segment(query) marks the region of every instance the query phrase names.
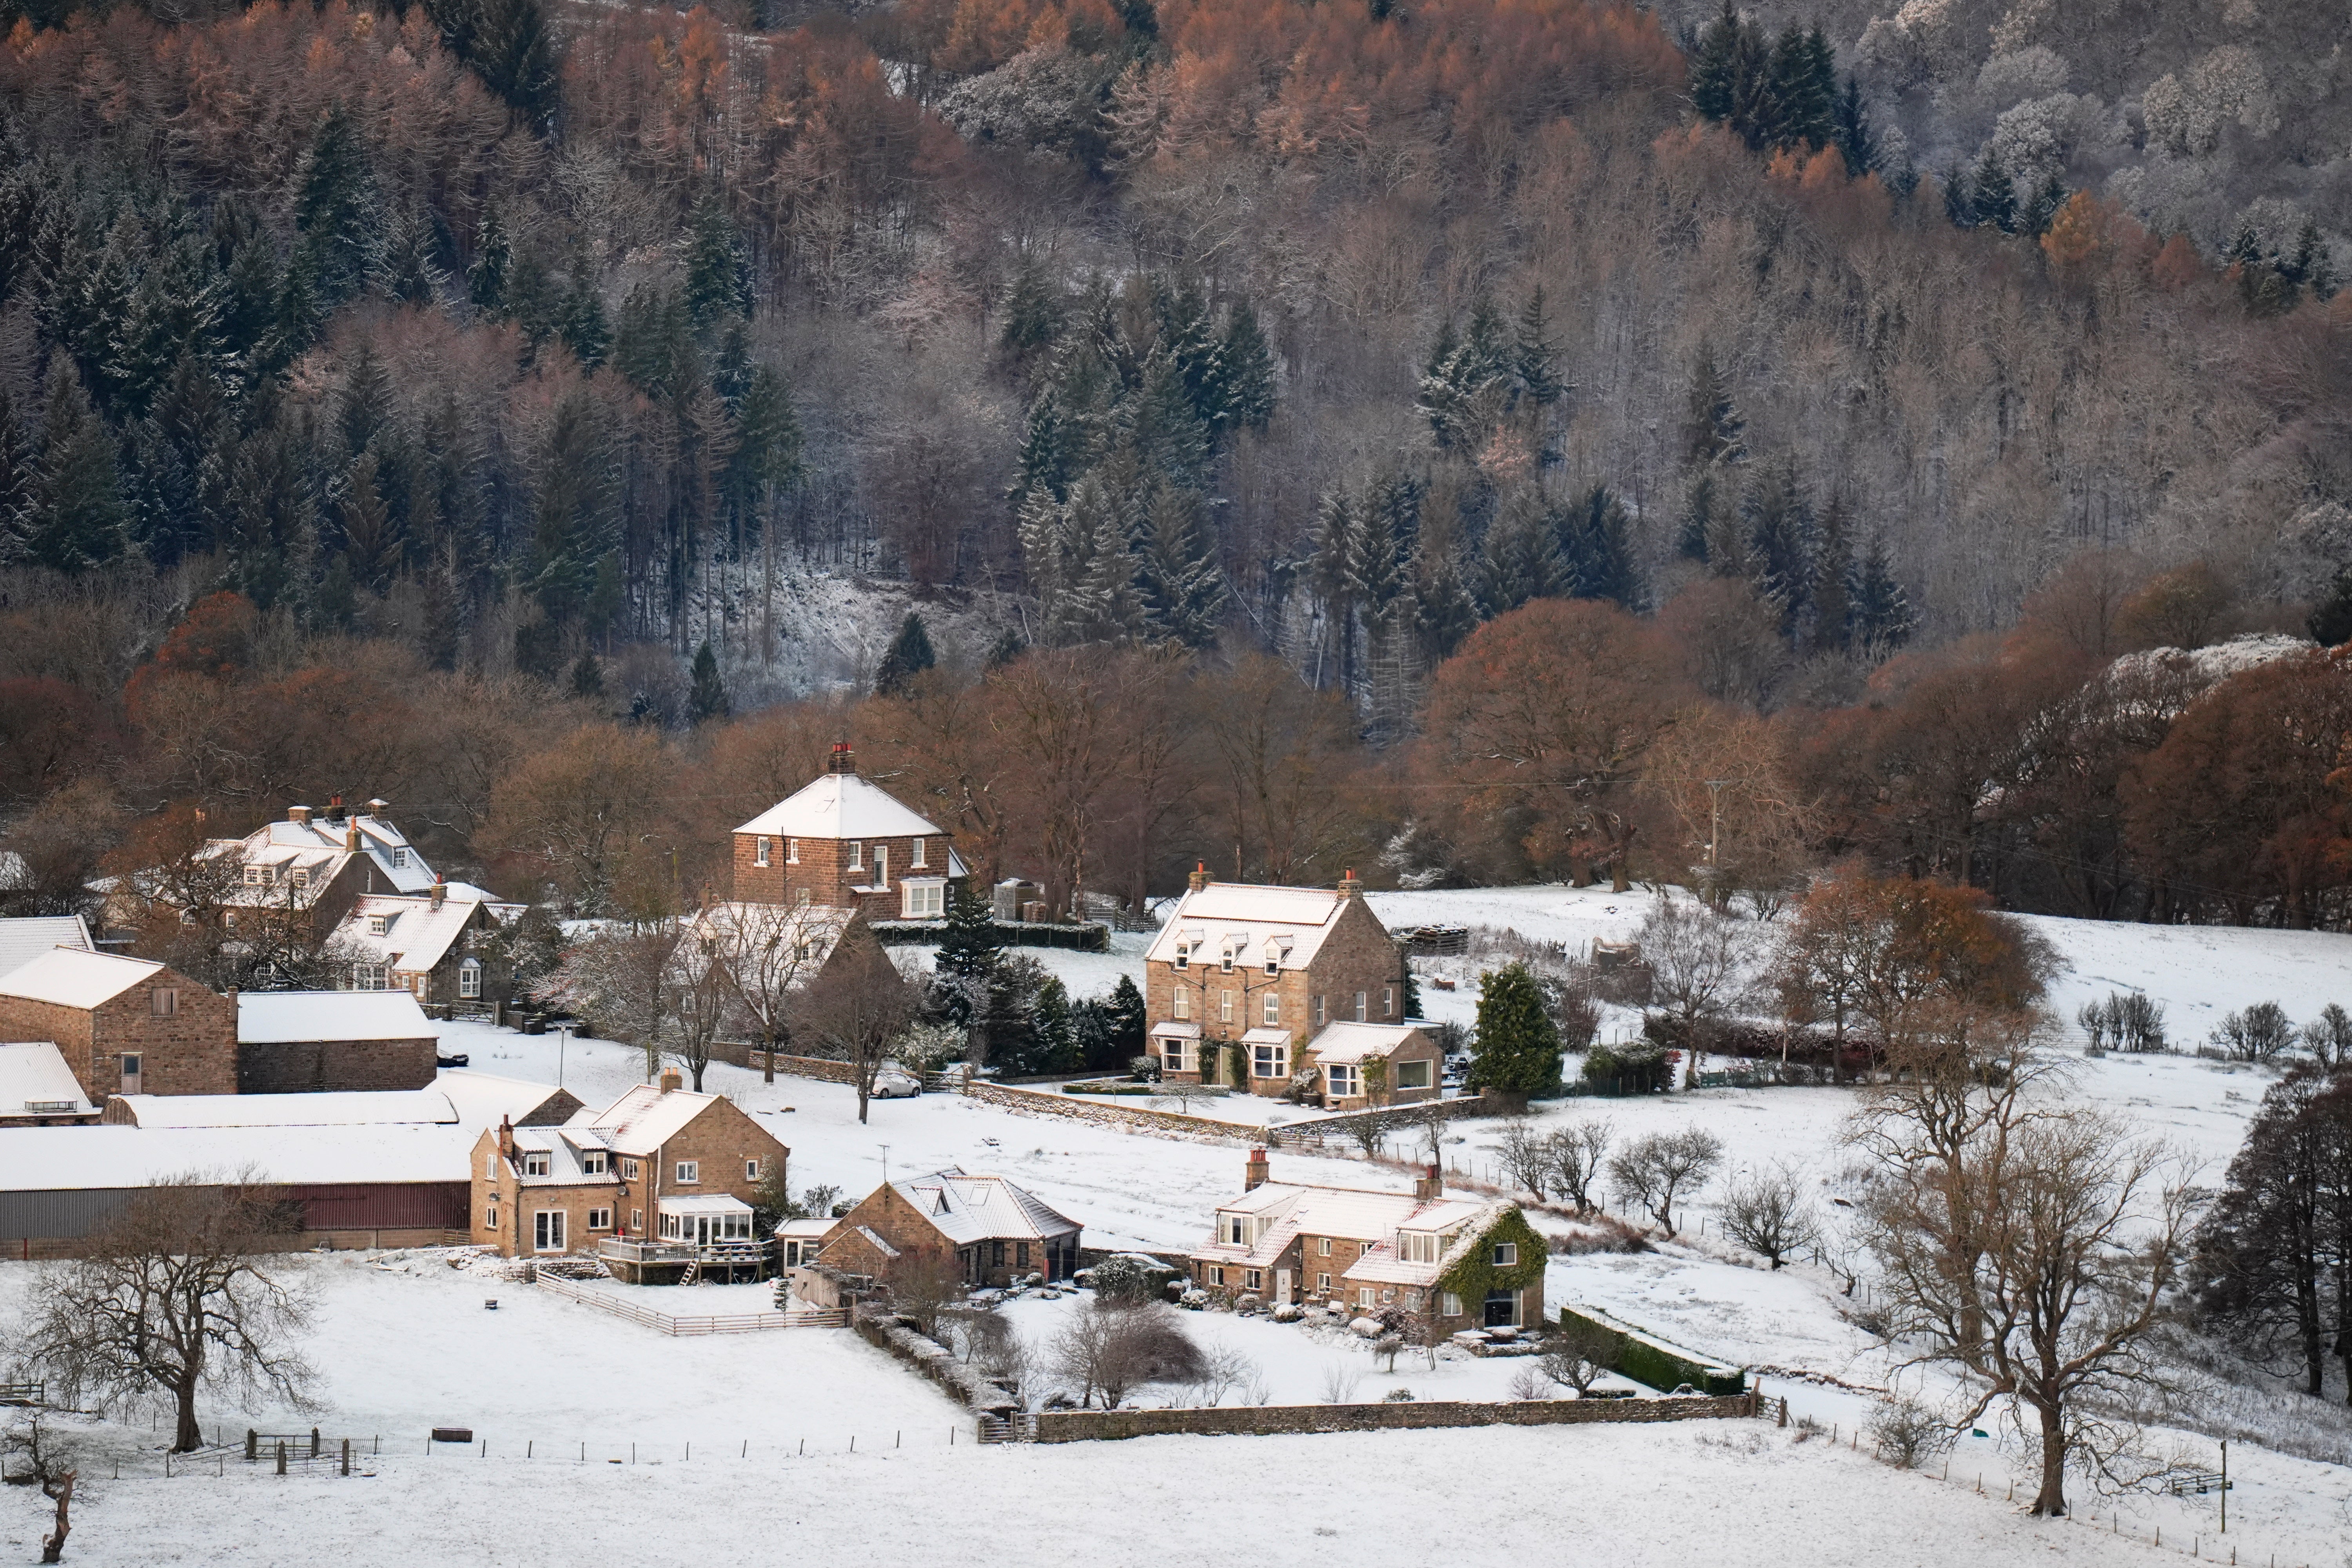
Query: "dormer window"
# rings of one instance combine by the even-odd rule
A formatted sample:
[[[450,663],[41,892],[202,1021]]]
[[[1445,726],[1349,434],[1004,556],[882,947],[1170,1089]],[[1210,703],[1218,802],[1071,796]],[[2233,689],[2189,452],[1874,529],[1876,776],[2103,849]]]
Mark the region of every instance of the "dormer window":
[[[530,1152],[523,1155],[523,1173],[527,1176],[547,1176],[550,1173],[550,1155],[543,1152]]]
[[[367,930],[369,934],[376,936],[387,935],[392,918],[385,915],[372,915],[367,918]]]
[[[291,870],[289,875],[289,885],[295,889],[303,889],[308,888],[310,880],[310,871],[306,868],[298,868]]]
[[[1234,955],[1233,950],[1229,948],[1223,952],[1221,966],[1223,973],[1230,974],[1234,972]]]
[[[244,885],[264,887],[271,885],[273,881],[273,868],[266,866],[249,865],[244,868]]]
[[[1180,943],[1175,950],[1174,967],[1181,972],[1189,968],[1190,946]]]
[[[1265,963],[1265,973],[1269,976],[1278,976],[1281,972],[1281,961],[1279,953],[1269,953]]]
[[[1222,1245],[1245,1247],[1253,1244],[1251,1215],[1221,1213],[1218,1217],[1218,1240]]]
[[[1435,1232],[1399,1231],[1397,1241],[1397,1248],[1400,1260],[1407,1263],[1433,1264],[1441,1260],[1444,1238]]]
[[[409,864],[409,850],[404,847],[394,847],[391,850],[391,864],[395,868],[406,868]]]
[[[584,1174],[598,1175],[607,1173],[609,1155],[604,1150],[588,1150],[582,1152],[582,1164]]]

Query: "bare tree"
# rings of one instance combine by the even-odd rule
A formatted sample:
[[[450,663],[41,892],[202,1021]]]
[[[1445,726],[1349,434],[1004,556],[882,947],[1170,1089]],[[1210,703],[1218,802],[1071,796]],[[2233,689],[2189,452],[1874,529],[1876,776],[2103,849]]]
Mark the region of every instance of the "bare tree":
[[[1918,1114],[1882,1102],[1870,1127],[1879,1176],[1866,1210],[1871,1247],[1884,1280],[1888,1336],[1926,1341],[1918,1359],[1953,1365],[1977,1381],[1962,1426],[2005,1399],[2040,1457],[2042,1477],[2032,1512],[2053,1517],[2068,1511],[2063,1482],[2070,1459],[2111,1474],[2135,1436],[2101,1412],[2141,1401],[2166,1385],[2149,1346],[2189,1249],[2192,1169],[2183,1158],[2095,1111],[2025,1105],[2017,1096],[1991,1087],[1970,1095],[1972,1114],[1955,1142],[1948,1113],[1931,1101]]]
[[[1676,1132],[1647,1134],[1629,1144],[1610,1161],[1611,1176],[1619,1193],[1640,1203],[1671,1239],[1677,1232],[1674,1207],[1679,1196],[1702,1187],[1722,1158],[1721,1140],[1703,1129],[1692,1128]]]
[[[1507,1394],[1514,1401],[1531,1402],[1549,1398],[1552,1384],[1539,1365],[1523,1365],[1516,1370],[1507,1387]]]
[[[1560,1328],[1551,1338],[1539,1364],[1544,1373],[1556,1383],[1573,1388],[1580,1398],[1588,1394],[1592,1384],[1613,1366],[1620,1351],[1620,1335],[1574,1315],[1565,1315]]]
[[[839,952],[822,975],[798,994],[792,1014],[794,1031],[817,1045],[824,1054],[852,1064],[860,1122],[865,1123],[876,1079],[887,1058],[887,1045],[917,1016],[918,998],[887,952],[861,922],[854,922],[841,936]]]
[[[1781,1268],[1785,1258],[1813,1242],[1817,1225],[1799,1179],[1784,1163],[1767,1170],[1752,1170],[1733,1182],[1718,1206],[1718,1219],[1726,1233],[1739,1245],[1766,1258],[1774,1271]]]
[[[1651,971],[1654,1000],[1686,1026],[1718,1016],[1732,1005],[1742,987],[1747,944],[1747,928],[1702,903],[1668,895],[1662,898],[1640,929],[1639,940],[1643,961]]]
[[[1574,1205],[1580,1214],[1589,1214],[1598,1207],[1597,1182],[1614,1128],[1607,1120],[1584,1119],[1552,1131],[1545,1146],[1549,1163],[1549,1178],[1553,1188]]]
[[[250,1171],[235,1176],[193,1172],[145,1187],[90,1237],[88,1255],[45,1270],[35,1289],[31,1315],[15,1348],[19,1360],[58,1382],[68,1401],[89,1400],[101,1411],[152,1395],[168,1399],[176,1411],[173,1452],[187,1452],[202,1444],[194,1401],[205,1390],[251,1403],[266,1397],[307,1408],[315,1373],[297,1347],[311,1323],[311,1298],[289,1278],[294,1266],[280,1256],[292,1226],[281,1202]]]
[[[714,904],[696,918],[697,931],[707,938],[707,962],[724,985],[729,1018],[757,1037],[764,1062],[763,1082],[774,1081],[773,1056],[789,1037],[790,1012],[795,996],[823,967],[843,931],[846,917],[837,910],[751,903]]]
[[[1052,1353],[1055,1371],[1080,1390],[1082,1408],[1099,1392],[1105,1409],[1116,1407],[1132,1388],[1155,1382],[1200,1385],[1207,1372],[1205,1357],[1165,1304],[1097,1300],[1072,1316],[1054,1342]]]
[[[1497,1150],[1505,1174],[1516,1184],[1531,1194],[1538,1202],[1545,1200],[1547,1184],[1557,1170],[1550,1140],[1524,1117],[1517,1117],[1505,1122]]]
[[[1256,1363],[1244,1352],[1229,1345],[1219,1345],[1203,1352],[1201,1375],[1192,1390],[1195,1402],[1205,1407],[1215,1408],[1227,1394],[1247,1390],[1259,1380],[1260,1370]]]
[[[646,1080],[657,1076],[664,1046],[674,1026],[677,992],[672,981],[682,933],[677,922],[665,920],[638,924],[608,926],[571,947],[546,985],[547,999],[577,1014],[602,1035],[637,1047],[643,1053]]]
[[[71,1529],[70,1509],[76,1492],[80,1457],[77,1446],[48,1426],[44,1413],[36,1409],[23,1421],[10,1427],[0,1440],[0,1456],[23,1461],[24,1469],[0,1475],[0,1479],[11,1485],[37,1485],[54,1504],[54,1531],[43,1538],[41,1563],[59,1563]]]

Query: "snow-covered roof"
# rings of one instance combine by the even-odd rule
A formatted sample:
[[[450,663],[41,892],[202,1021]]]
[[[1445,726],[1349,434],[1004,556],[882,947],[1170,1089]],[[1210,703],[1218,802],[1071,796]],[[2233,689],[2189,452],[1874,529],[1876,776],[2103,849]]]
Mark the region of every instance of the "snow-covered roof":
[[[1482,1205],[1455,1198],[1420,1199],[1412,1194],[1266,1182],[1218,1205],[1218,1214],[1249,1215],[1254,1221],[1254,1241],[1244,1246],[1214,1239],[1192,1255],[1210,1261],[1260,1266],[1272,1264],[1298,1236],[1328,1236],[1388,1247],[1399,1229],[1445,1231],[1481,1211]]]
[[[437,1031],[411,994],[404,991],[300,991],[238,994],[237,1039],[240,1044],[269,1044],[364,1040],[437,1038]]]
[[[101,1126],[0,1129],[0,1191],[48,1191],[132,1188],[195,1173],[227,1179],[249,1170],[267,1182],[289,1184],[466,1182],[473,1133],[448,1124],[362,1127],[163,1128]]]
[[[1335,1022],[1319,1030],[1307,1048],[1318,1064],[1351,1063],[1386,1057],[1420,1031],[1416,1026],[1380,1025],[1352,1022]]]
[[[96,949],[84,919],[79,915],[55,917],[29,917],[0,919],[0,977],[4,977],[33,959],[53,949],[63,948],[89,952]]]
[[[665,1092],[654,1085],[636,1085],[600,1111],[583,1108],[565,1124],[567,1128],[592,1131],[612,1150],[634,1156],[649,1156],[721,1097],[679,1090]]]
[[[1258,1026],[1246,1029],[1242,1036],[1242,1042],[1245,1045],[1287,1046],[1293,1037],[1290,1030],[1272,1026]]]
[[[527,1186],[580,1185],[617,1185],[620,1179],[608,1155],[603,1161],[603,1170],[590,1173],[583,1155],[591,1146],[603,1154],[601,1142],[580,1130],[541,1128],[511,1128],[512,1143],[516,1153],[512,1171],[520,1184]],[[547,1169],[536,1174],[530,1172],[524,1155],[542,1154]]]
[[[1237,965],[1260,966],[1274,957],[1286,968],[1311,963],[1349,899],[1336,889],[1212,882],[1203,888],[1188,890],[1150,943],[1145,955],[1150,962],[1173,963],[1179,947],[1187,948],[1192,964],[1221,963],[1229,951]]]
[[[520,913],[525,906],[500,901],[471,884],[447,884],[437,905],[430,896],[380,895],[359,898],[336,930],[340,943],[395,973],[420,973],[436,966],[482,910],[500,924]]]
[[[566,1092],[557,1086],[465,1068],[443,1068],[436,1077],[432,1089],[446,1097],[460,1124],[473,1128],[495,1127],[504,1119],[520,1123],[554,1098]]]
[[[0,1116],[88,1116],[95,1111],[54,1042],[0,1043]]]
[[[822,1238],[839,1222],[834,1218],[811,1216],[786,1219],[778,1223],[772,1234],[781,1238],[809,1239]]]
[[[927,1175],[890,1183],[893,1189],[950,1241],[960,1245],[984,1239],[1040,1239],[1081,1229],[1079,1223],[1064,1215],[1003,1176],[969,1174],[950,1166]]]
[[[943,835],[944,830],[903,805],[887,792],[855,773],[828,773],[735,829],[735,833],[825,839],[862,839]]]
[[[457,1125],[459,1119],[448,1098],[436,1089],[163,1096],[143,1094],[113,1097],[132,1125],[145,1129],[173,1128],[357,1127],[405,1124]]]
[[[1151,1026],[1150,1035],[1155,1037],[1199,1038],[1202,1028],[1198,1023],[1186,1021],[1162,1020]]]
[[[823,970],[856,911],[830,905],[789,906],[750,902],[717,902],[705,907],[687,918],[685,924],[689,935],[708,931],[731,944],[740,935],[747,962],[754,973],[761,967],[750,952],[774,943],[773,969],[766,972],[770,982],[782,981],[785,990],[799,990]],[[708,960],[700,942],[680,942],[671,962],[682,979],[691,979]],[[754,993],[772,987],[750,984]]]
[[[160,963],[65,948],[53,948],[0,978],[0,994],[84,1009],[98,1007],[165,969]]]
[[[352,853],[351,834],[356,829],[359,841],[357,852],[368,856],[394,892],[422,892],[436,880],[430,867],[393,822],[375,815],[350,813],[338,822],[324,813],[310,813],[308,823],[289,818],[268,823],[237,842],[247,863],[273,863],[281,858],[279,851],[324,852],[335,857],[333,868],[341,869],[341,857]]]
[[[751,1213],[751,1205],[730,1195],[710,1194],[686,1196],[665,1196],[657,1199],[657,1212],[679,1216],[731,1215]]]

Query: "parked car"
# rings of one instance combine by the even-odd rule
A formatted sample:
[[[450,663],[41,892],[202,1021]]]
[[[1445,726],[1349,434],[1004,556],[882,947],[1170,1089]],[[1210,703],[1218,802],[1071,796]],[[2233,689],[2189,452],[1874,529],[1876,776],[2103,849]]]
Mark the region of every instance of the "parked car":
[[[436,1055],[436,1067],[443,1068],[462,1068],[467,1067],[469,1062],[469,1055],[463,1053]]]
[[[919,1079],[896,1067],[885,1067],[877,1073],[873,1091],[873,1098],[883,1099],[912,1098],[920,1094],[922,1087]]]

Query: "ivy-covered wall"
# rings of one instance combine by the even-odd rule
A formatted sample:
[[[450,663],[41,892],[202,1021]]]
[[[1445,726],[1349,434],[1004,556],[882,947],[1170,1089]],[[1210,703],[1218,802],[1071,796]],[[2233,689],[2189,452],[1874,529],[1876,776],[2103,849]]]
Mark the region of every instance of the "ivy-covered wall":
[[[1483,1305],[1490,1291],[1535,1289],[1536,1295],[1523,1303],[1522,1324],[1530,1330],[1543,1327],[1541,1289],[1549,1251],[1546,1240],[1514,1206],[1492,1223],[1475,1247],[1440,1279],[1438,1289],[1456,1295],[1474,1321],[1482,1321]],[[1497,1268],[1492,1262],[1496,1243],[1516,1242],[1517,1263]]]
[[[1645,1386],[1667,1393],[1686,1384],[1708,1395],[1733,1395],[1746,1391],[1744,1369],[1708,1363],[1685,1350],[1643,1333],[1612,1319],[1590,1315],[1564,1306],[1559,1311],[1559,1321],[1564,1330],[1581,1323],[1611,1334],[1615,1349],[1610,1360],[1611,1369]]]

